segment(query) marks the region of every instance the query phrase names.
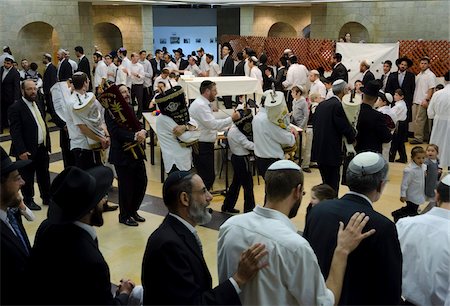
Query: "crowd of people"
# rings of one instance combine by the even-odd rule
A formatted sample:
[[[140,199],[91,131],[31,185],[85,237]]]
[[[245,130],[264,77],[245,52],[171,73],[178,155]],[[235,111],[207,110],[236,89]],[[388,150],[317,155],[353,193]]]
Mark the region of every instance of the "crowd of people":
[[[93,54],[94,70],[80,45],[74,48],[78,62],[71,60],[67,49],[57,51],[58,65],[54,67],[50,53],[42,56],[46,67],[43,77],[38,74],[36,64],[21,60],[22,71],[15,69],[11,49],[4,47],[1,88],[2,127],[9,127],[12,142],[10,155],[17,159],[14,163],[2,148],[1,177],[2,275],[2,304],[128,304],[136,299],[138,304],[247,304],[288,305],[312,304],[399,304],[402,296],[407,303],[426,305],[450,303],[449,281],[449,245],[450,176],[441,175],[450,167],[449,119],[450,84],[438,92],[436,78],[429,68],[430,58],[420,59],[421,72],[416,76],[407,70],[414,64],[404,56],[395,61],[399,71],[391,72],[392,63],[385,60],[382,79],[376,80],[367,60],[360,63],[361,78],[349,93],[348,72],[339,53],[333,54],[331,75],[326,78],[322,67],[309,71],[289,48],[283,52],[275,69],[267,65],[267,56],[246,48],[237,53],[238,63],[232,60],[233,49],[229,43],[223,43],[220,62],[200,48],[185,60],[182,49],[155,51],[155,57],[149,59],[145,50],[129,53],[124,47],[105,55],[98,49]],[[115,297],[111,294],[109,268],[98,248],[98,240],[94,227],[103,226],[102,212],[120,209],[119,222],[127,226],[137,226],[146,219],[137,213],[147,190],[145,145],[147,134],[140,121],[143,113],[153,107],[161,111],[156,120],[156,129],[167,175],[162,191],[163,200],[169,212],[160,227],[150,235],[143,258],[141,288],[129,279],[121,279]],[[232,217],[220,227],[218,245],[219,285],[214,288],[195,226],[209,223],[213,215],[209,206],[215,178],[214,148],[218,131],[226,131],[233,169],[233,180],[221,208],[222,212],[235,214],[240,187],[244,188],[244,214]],[[188,103],[178,80],[180,74],[205,77],[248,76],[258,80],[264,95],[255,114],[241,97],[222,96],[225,108],[235,108],[227,118],[217,119],[211,103],[217,100],[217,84],[207,78],[200,85],[198,98]],[[413,127],[411,159],[403,174],[400,199],[406,206],[392,213],[395,223],[373,209],[373,203],[380,199],[388,179],[389,162],[407,163],[405,144],[408,136],[408,122]],[[323,184],[314,187],[303,236],[299,235],[289,219],[295,218],[304,194],[305,176],[314,166],[319,169]],[[43,205],[48,205],[48,218],[40,225],[32,247],[20,219],[42,208],[34,200],[34,181],[35,175]],[[46,113],[59,128],[64,169],[51,183],[49,170],[51,142]],[[255,205],[250,158],[256,159],[257,172],[265,179],[264,206]],[[352,122],[346,112],[345,102],[349,97],[360,101],[357,120]],[[294,152],[299,132],[303,134],[299,165],[286,159],[286,152]],[[118,182],[119,206],[109,205],[107,195],[115,176]],[[349,191],[337,200],[341,179]],[[53,294],[41,294],[54,279]],[[17,284],[22,281],[30,294],[24,296]],[[418,207],[426,201],[431,202],[419,217]],[[63,104],[57,103],[57,94],[67,94]],[[72,293],[82,283],[82,294]],[[450,83],[449,72],[444,79]]]

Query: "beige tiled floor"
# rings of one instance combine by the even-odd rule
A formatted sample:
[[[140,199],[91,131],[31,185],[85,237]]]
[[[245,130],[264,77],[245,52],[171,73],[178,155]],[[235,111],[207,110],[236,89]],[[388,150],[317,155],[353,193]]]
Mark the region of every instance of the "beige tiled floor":
[[[109,212],[104,214],[105,223],[103,227],[97,229],[101,251],[110,267],[111,273],[111,282],[116,283],[123,277],[128,277],[140,284],[142,258],[148,236],[157,228],[163,219],[163,217],[145,212],[141,214],[148,220],[137,227],[127,227],[118,223],[118,212]],[[402,206],[399,200],[399,195],[403,164],[390,163],[390,179],[380,200],[373,206],[376,210],[390,218],[390,212]],[[202,241],[206,260],[210,269],[215,285],[217,281],[217,231],[205,228],[198,227],[199,235]],[[303,200],[297,216],[292,220],[299,230],[303,230],[307,204],[309,203],[310,190],[312,186],[321,183],[320,173],[314,168],[312,173],[305,173],[305,189],[307,193]],[[149,180],[147,188],[147,194],[160,197],[162,186],[159,179],[159,150],[155,156],[156,165],[152,166],[147,162],[147,172]],[[41,211],[36,212],[37,220],[33,222],[24,221],[30,240],[33,241],[35,233],[41,221],[45,218],[47,209],[45,208]],[[254,190],[256,202],[262,205],[264,197],[264,183],[261,178],[259,186],[255,177],[254,181],[255,185]],[[60,151],[58,132],[51,132],[53,153]],[[210,206],[215,210],[219,210],[223,200],[223,196],[215,196]],[[62,160],[51,164],[50,171],[59,173],[63,168]],[[224,178],[216,180],[216,189],[224,187]],[[243,210],[243,195],[238,200],[237,209]],[[7,151],[10,146],[10,141],[0,143]],[[348,189],[344,185],[340,189],[340,195],[344,194]],[[41,205],[36,185],[36,202]]]

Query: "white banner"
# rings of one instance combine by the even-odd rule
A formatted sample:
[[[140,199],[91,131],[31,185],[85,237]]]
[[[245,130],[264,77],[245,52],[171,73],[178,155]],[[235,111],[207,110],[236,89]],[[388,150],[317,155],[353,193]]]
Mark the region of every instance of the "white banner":
[[[399,57],[399,42],[396,43],[374,44],[358,43],[336,43],[336,52],[342,54],[342,62],[349,72],[348,72],[350,88],[353,88],[353,85],[356,80],[362,80],[362,74],[359,69],[360,63],[361,61],[366,60],[371,65],[370,70],[375,76],[376,79],[379,79],[383,73],[383,61],[390,60],[393,64],[393,71],[396,71],[395,66],[395,62]]]

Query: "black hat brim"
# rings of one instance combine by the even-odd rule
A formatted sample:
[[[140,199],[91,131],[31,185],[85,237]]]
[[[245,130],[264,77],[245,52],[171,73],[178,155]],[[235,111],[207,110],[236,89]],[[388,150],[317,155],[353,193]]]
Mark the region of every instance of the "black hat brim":
[[[408,68],[412,66],[413,66],[413,61],[410,59],[406,57],[403,57],[396,60],[396,65],[399,66],[402,61],[406,61],[408,66]]]

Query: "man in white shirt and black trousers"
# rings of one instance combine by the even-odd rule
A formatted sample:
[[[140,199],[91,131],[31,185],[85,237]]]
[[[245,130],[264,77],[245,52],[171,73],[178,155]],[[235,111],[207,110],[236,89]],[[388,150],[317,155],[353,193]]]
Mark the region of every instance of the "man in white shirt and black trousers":
[[[138,62],[140,58],[137,53],[131,53],[131,63],[129,71],[129,75],[131,79],[131,92],[132,104],[137,100],[138,109],[136,114],[138,119],[142,119],[143,101],[144,84],[145,78],[145,74],[144,67]]]
[[[216,141],[217,135],[217,131],[222,130],[230,126],[232,122],[237,120],[241,117],[238,112],[234,112],[230,117],[223,119],[216,119],[212,112],[210,102],[214,101],[217,94],[216,83],[205,79],[200,86],[200,96],[191,103],[189,110],[189,116],[198,123],[198,127],[200,134],[198,145],[198,152],[193,152],[193,162],[198,174],[203,180],[207,189],[211,190],[215,179],[214,162],[214,144]]]

